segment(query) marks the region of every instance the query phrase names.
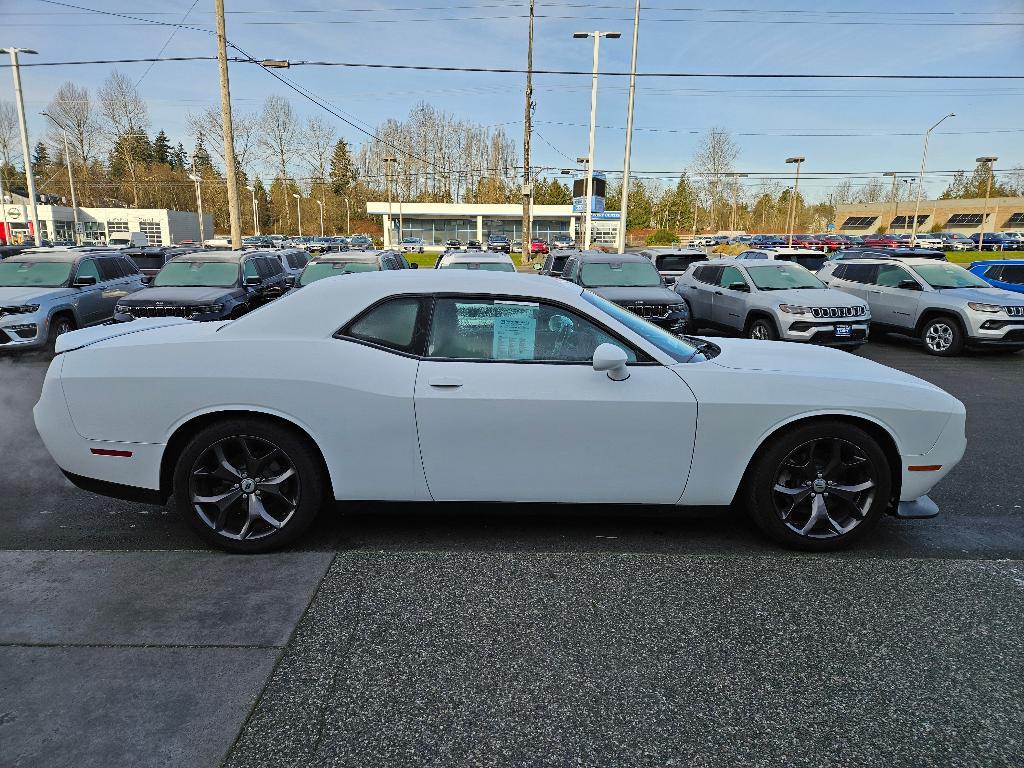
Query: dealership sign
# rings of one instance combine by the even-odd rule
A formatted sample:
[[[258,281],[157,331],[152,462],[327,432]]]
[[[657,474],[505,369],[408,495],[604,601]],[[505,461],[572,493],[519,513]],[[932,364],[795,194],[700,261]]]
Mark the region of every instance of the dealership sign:
[[[11,207],[6,209],[7,219],[19,220],[22,216],[22,210],[18,207]]]

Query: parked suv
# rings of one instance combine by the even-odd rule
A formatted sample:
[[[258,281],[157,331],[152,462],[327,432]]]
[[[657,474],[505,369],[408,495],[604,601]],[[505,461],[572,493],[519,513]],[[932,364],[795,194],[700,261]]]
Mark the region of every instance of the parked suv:
[[[561,278],[579,285],[676,334],[686,333],[690,324],[689,310],[681,297],[663,285],[662,277],[649,259],[639,254],[607,254],[595,251],[573,252],[566,262],[562,270]]]
[[[1024,260],[1014,259],[1012,260],[995,260],[976,262],[970,265],[970,271],[980,277],[993,286],[1024,295]]]
[[[535,267],[541,275],[545,275],[555,277],[560,277],[566,261],[572,256],[580,252],[575,249],[552,249],[547,255],[542,265],[538,264]]]
[[[707,260],[707,252],[694,248],[649,248],[638,253],[643,256],[649,258],[662,277],[665,284],[671,286],[688,268],[692,263]]]
[[[829,255],[829,260],[846,260],[866,258],[886,258],[903,260],[904,259],[922,258],[943,261],[948,260],[943,251],[920,248],[884,248],[858,247],[841,250]]]
[[[176,256],[194,252],[200,250],[198,246],[163,247],[159,246],[149,246],[141,248],[128,248],[121,251],[122,255],[126,256],[135,264],[146,280],[152,278],[164,265],[168,261]]]
[[[363,272],[401,270],[408,268],[397,252],[388,251],[348,251],[341,253],[330,253],[312,258],[305,267],[296,283],[297,288],[325,278]],[[411,267],[416,269],[418,264]]]
[[[870,305],[874,328],[884,331],[893,331],[922,339],[927,353],[942,356],[956,355],[966,347],[993,347],[1014,351],[1024,348],[1024,296],[995,287],[958,265],[927,259],[860,259],[851,261],[829,262],[818,274],[829,286],[864,300]]]
[[[286,273],[275,251],[243,250],[197,253],[178,256],[168,262],[152,280],[149,287],[117,302],[114,319],[122,323],[145,317],[185,317],[193,320],[208,321],[236,318],[279,296],[291,286],[292,278]]]
[[[852,348],[858,347],[867,340],[871,315],[866,304],[839,291],[829,289],[809,270],[793,262],[765,259],[722,259],[694,264],[676,283],[675,290],[689,304],[693,325],[740,333],[752,339],[798,341]]]
[[[283,248],[269,251],[271,255],[279,260],[288,276],[297,279],[310,259],[312,255],[304,249],[296,248]]]
[[[52,350],[57,337],[67,331],[111,321],[117,301],[143,287],[142,275],[130,259],[106,249],[95,250],[79,249],[39,249],[0,261],[0,350],[48,347]]]
[[[970,238],[976,249],[988,251],[1004,251],[1015,250],[1019,247],[1016,238],[1009,238],[1001,233],[991,232],[986,232],[982,241],[982,233],[973,233]]]
[[[511,249],[511,242],[508,237],[501,235],[493,235],[488,238],[487,245],[487,250],[497,252],[510,253]]]
[[[743,260],[770,260],[789,261],[800,265],[811,271],[818,271],[828,258],[824,251],[800,247],[781,247],[766,249],[753,249],[742,252],[736,258]]]

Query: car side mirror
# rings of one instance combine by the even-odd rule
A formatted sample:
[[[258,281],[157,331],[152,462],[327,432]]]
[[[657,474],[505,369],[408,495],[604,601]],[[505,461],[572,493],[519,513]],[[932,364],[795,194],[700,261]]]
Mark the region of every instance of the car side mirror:
[[[296,280],[296,276],[287,276],[284,281],[284,285],[289,288],[294,287]]]
[[[248,276],[244,278],[244,283],[243,283],[245,287],[259,287],[262,282],[261,278],[257,276]]]
[[[921,286],[913,279],[906,279],[898,282],[897,288],[905,290],[918,291],[922,290]]]
[[[415,262],[411,263],[410,264],[410,268],[413,269],[417,269],[419,268],[419,264]]]
[[[744,282],[733,282],[728,287],[729,290],[744,292],[750,292],[749,286]]]
[[[142,275],[141,280],[141,282],[145,285],[149,285],[152,281],[152,276],[146,275]]]
[[[74,283],[74,287],[84,287],[93,286],[97,284],[97,278],[94,276],[80,276],[75,279]]]
[[[626,353],[618,346],[608,343],[602,343],[595,350],[592,363],[594,370],[598,372],[606,372],[608,377],[614,381],[623,381],[629,378],[630,374],[626,365],[628,359]]]

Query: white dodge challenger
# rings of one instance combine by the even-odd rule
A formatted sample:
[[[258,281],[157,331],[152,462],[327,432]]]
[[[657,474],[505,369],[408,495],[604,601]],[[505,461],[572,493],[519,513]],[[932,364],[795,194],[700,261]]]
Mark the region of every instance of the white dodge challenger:
[[[78,487],[110,496],[163,504],[172,495],[178,510],[207,542],[234,552],[262,552],[282,546],[301,535],[327,500],[374,500],[743,505],[765,534],[784,544],[810,550],[832,549],[862,539],[884,514],[927,518],[938,511],[926,494],[960,460],[965,449],[965,409],[958,400],[927,382],[841,351],[781,342],[680,338],[569,282],[530,275],[446,270],[357,274],[320,280],[237,320],[205,323],[170,317],[80,330],[61,336],[34,412],[37,429],[57,464]]]

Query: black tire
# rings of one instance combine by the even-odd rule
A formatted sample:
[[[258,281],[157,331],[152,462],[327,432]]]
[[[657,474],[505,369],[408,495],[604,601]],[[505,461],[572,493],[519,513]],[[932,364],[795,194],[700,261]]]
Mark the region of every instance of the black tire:
[[[964,333],[960,322],[955,318],[943,315],[932,318],[922,326],[921,337],[926,353],[942,357],[950,357],[962,354],[964,347]]]
[[[748,324],[747,333],[747,337],[751,339],[772,341],[780,337],[773,321],[767,318],[761,317],[756,317]]]
[[[861,428],[841,421],[816,421],[790,430],[768,440],[754,460],[741,495],[751,517],[760,530],[773,540],[788,547],[809,551],[829,551],[849,546],[869,534],[877,524],[889,504],[892,490],[891,466],[877,440]],[[819,521],[811,526],[811,518],[816,516]],[[868,480],[872,485],[861,488]]]
[[[296,540],[311,525],[322,505],[327,484],[319,457],[307,439],[292,429],[264,419],[239,417],[212,424],[190,438],[174,466],[173,487],[176,508],[200,537],[213,546],[229,552],[246,554],[266,552],[281,548]],[[195,498],[216,499],[222,495],[231,501],[226,510],[214,503],[194,502]],[[281,525],[269,525],[271,519]],[[233,470],[220,469],[225,464]]]
[[[65,333],[76,329],[76,325],[74,319],[64,314],[59,314],[50,319],[46,348],[50,355],[54,355],[57,338]]]

